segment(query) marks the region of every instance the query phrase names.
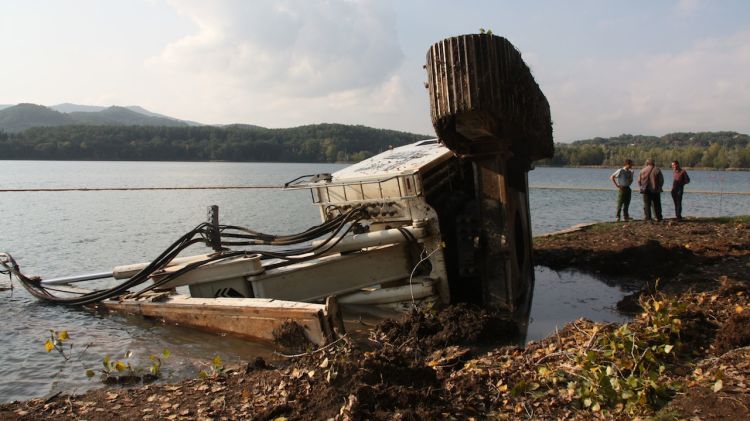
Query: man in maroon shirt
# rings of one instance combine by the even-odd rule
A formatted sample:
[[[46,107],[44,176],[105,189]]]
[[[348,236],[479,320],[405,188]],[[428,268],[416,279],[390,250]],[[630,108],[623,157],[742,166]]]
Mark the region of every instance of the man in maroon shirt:
[[[677,221],[682,221],[682,201],[684,186],[690,182],[690,178],[685,170],[681,168],[679,162],[676,160],[672,162],[671,166],[673,170],[673,183],[671,193],[673,199]]]

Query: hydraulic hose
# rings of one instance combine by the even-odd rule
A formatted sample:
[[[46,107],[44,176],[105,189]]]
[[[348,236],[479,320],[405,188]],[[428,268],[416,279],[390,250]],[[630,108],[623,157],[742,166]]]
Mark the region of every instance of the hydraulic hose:
[[[296,234],[279,236],[261,233],[240,226],[224,225],[219,226],[222,250],[200,261],[193,262],[127,296],[136,297],[160,287],[183,274],[212,262],[250,254],[258,254],[267,259],[277,259],[281,261],[265,266],[269,268],[279,267],[319,257],[335,247],[352,229],[355,223],[367,217],[362,207],[354,207],[323,223]],[[0,253],[0,264],[5,269],[0,271],[15,276],[30,294],[40,300],[52,303],[75,306],[83,306],[125,295],[130,290],[151,280],[154,273],[164,268],[185,249],[197,243],[208,244],[207,231],[209,227],[207,223],[202,223],[179,238],[143,269],[125,281],[111,288],[85,293],[72,293],[79,296],[59,296],[50,292],[63,292],[58,289],[42,286],[40,277],[27,277],[20,270],[18,265],[9,253]],[[312,246],[295,249],[274,251],[270,250],[230,250],[225,246],[282,246],[307,243],[324,236],[324,240]]]

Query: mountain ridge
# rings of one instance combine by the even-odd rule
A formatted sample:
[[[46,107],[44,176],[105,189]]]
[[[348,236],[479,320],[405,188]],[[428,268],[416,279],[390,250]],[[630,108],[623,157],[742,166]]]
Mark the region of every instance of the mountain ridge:
[[[5,131],[11,133],[17,133],[33,127],[43,127],[73,125],[122,125],[129,126],[133,125],[152,126],[194,126],[202,124],[194,122],[181,120],[149,111],[139,106],[112,106],[108,107],[63,103],[48,107],[42,105],[26,103],[21,103],[16,105],[0,106],[0,131]]]

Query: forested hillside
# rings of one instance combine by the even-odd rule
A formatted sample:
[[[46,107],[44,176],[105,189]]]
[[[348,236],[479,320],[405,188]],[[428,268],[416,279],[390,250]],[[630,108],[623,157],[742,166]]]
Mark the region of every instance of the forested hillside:
[[[556,144],[554,158],[538,162],[540,165],[563,166],[620,166],[626,158],[633,159],[636,165],[640,165],[648,158],[654,158],[659,166],[667,166],[673,160],[679,160],[684,167],[701,167],[722,169],[731,168],[750,168],[750,136],[734,132],[709,132],[691,133],[671,133],[660,137],[623,134],[617,137],[588,139],[574,142],[570,144]]]
[[[81,125],[31,128],[19,133],[5,133],[0,131],[0,159],[79,160],[130,160],[197,161],[219,160],[234,161],[294,162],[351,162],[361,160],[385,150],[390,146],[400,146],[430,137],[402,132],[365,127],[334,124],[318,124],[285,129],[270,129],[256,126],[242,125],[219,127],[207,126],[177,127],[133,126],[85,126]]]
[[[33,127],[18,133],[0,132],[0,159],[83,160],[121,160],[206,161],[211,160],[285,162],[356,162],[385,150],[390,146],[398,146],[428,138],[422,135],[366,127],[335,124],[317,124],[285,129],[270,129],[252,125],[167,127],[163,126],[103,126],[71,125],[52,127]],[[538,165],[561,166],[620,166],[626,158],[633,159],[638,167],[649,157],[656,159],[658,165],[663,166],[676,159],[686,167],[700,167],[721,169],[734,168],[750,169],[750,136],[734,132],[671,133],[660,137],[624,134],[617,137],[585,139],[568,144],[556,143],[554,158],[540,161]]]

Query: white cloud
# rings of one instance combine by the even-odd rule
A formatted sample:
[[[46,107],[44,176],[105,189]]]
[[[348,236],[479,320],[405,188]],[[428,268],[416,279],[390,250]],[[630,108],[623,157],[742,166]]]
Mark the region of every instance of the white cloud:
[[[160,79],[160,86],[167,95],[151,105],[156,109],[169,109],[171,114],[207,123],[250,123],[273,127],[285,127],[322,122],[334,122],[406,129],[412,128],[400,121],[394,125],[391,116],[399,118],[399,110],[389,107],[405,103],[407,92],[399,76],[404,59],[397,37],[395,12],[385,2],[336,0],[322,1],[289,0],[285,1],[235,1],[207,2],[196,0],[172,0],[168,3],[179,13],[195,23],[194,32],[166,46],[159,55],[148,60],[145,67]]]
[[[403,59],[396,35],[394,13],[378,2],[335,0],[323,2],[313,2],[301,0],[275,1],[238,1],[208,2],[193,0],[174,0],[169,3],[180,13],[190,18],[197,25],[197,32],[168,45],[159,57],[150,60],[149,65],[180,74],[184,77],[208,76],[222,84],[229,83],[242,95],[246,92],[271,92],[280,95],[320,97],[331,93],[356,89],[374,88],[388,81]]]
[[[555,68],[553,73],[548,73],[543,87],[551,103],[557,141],[567,141],[589,136],[607,136],[623,133],[663,134],[672,131],[723,130],[749,131],[750,122],[747,118],[750,112],[750,31],[744,31],[725,38],[707,39],[679,53],[648,56],[632,56],[614,60],[591,59],[572,64],[569,68]]]
[[[702,0],[679,0],[677,4],[677,13],[683,15],[687,15],[694,14],[701,6]]]

